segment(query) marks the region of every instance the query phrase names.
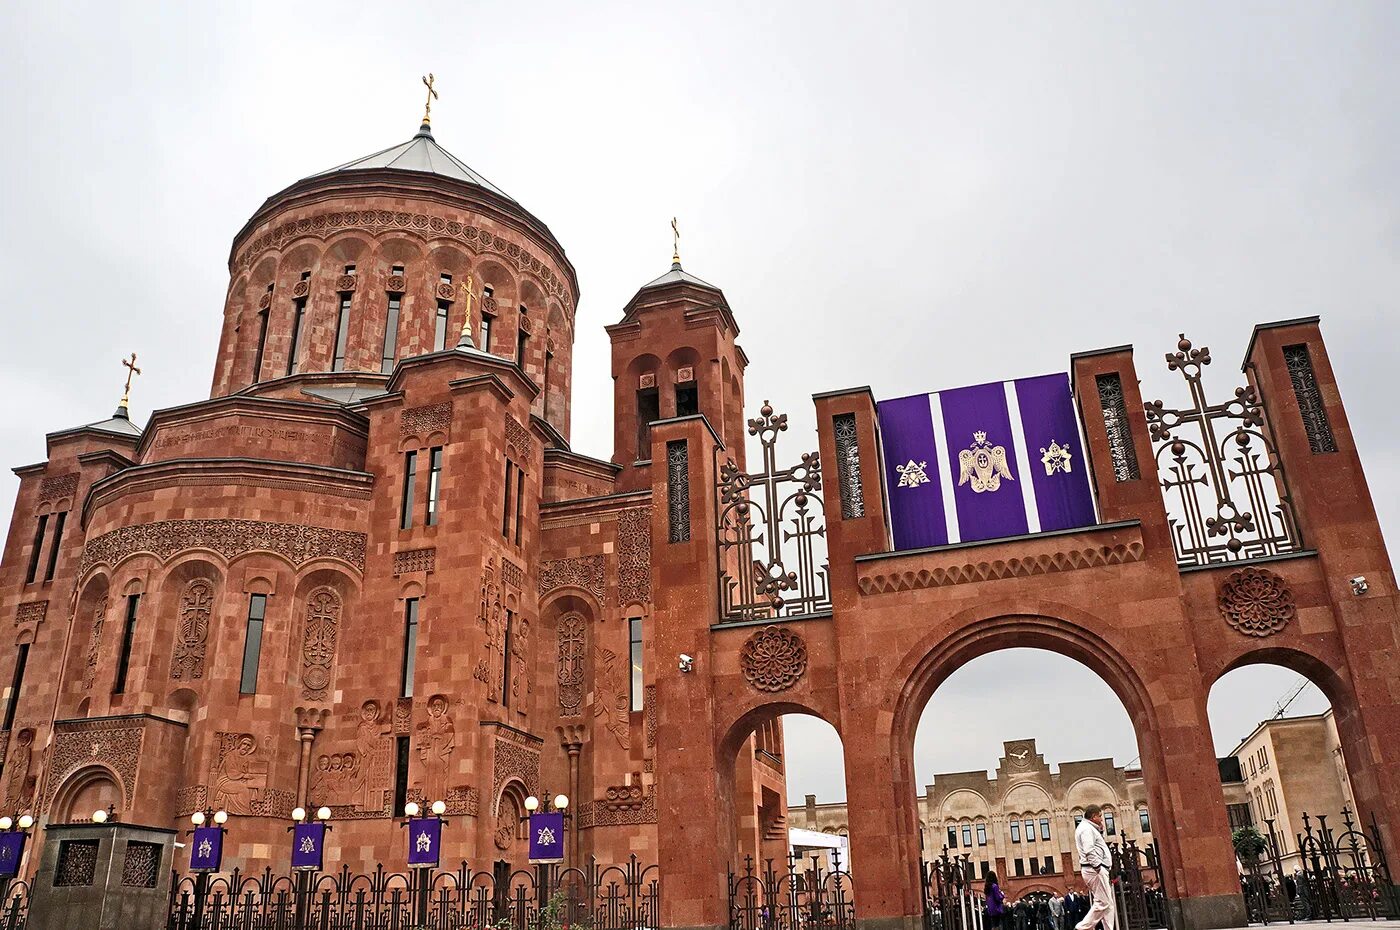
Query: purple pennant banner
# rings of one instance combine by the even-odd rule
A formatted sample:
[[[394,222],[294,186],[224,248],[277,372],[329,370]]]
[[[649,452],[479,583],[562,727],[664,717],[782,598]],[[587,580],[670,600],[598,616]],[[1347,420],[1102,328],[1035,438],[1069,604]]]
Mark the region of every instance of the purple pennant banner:
[[[191,871],[219,871],[221,867],[223,834],[223,829],[217,826],[203,826],[195,828],[193,832],[190,865]]]
[[[1057,374],[979,385],[879,402],[878,409],[892,535],[896,551],[1001,538],[1094,525],[1096,512],[1067,374]]]
[[[413,866],[435,866],[439,865],[442,821],[436,817],[413,819],[408,820],[409,847],[408,852],[408,865]]]
[[[293,841],[291,863],[293,870],[320,870],[322,866],[326,828],[324,823],[312,822],[296,824],[293,831]]]
[[[529,821],[530,835],[529,858],[532,863],[551,863],[563,861],[564,855],[564,812],[531,814]]]
[[[18,873],[27,837],[27,833],[23,831],[9,831],[0,834],[0,876],[12,876]]]

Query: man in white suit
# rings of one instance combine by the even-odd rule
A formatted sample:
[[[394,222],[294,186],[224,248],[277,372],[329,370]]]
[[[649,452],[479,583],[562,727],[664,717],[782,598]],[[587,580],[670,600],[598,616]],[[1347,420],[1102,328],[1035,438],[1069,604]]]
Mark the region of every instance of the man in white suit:
[[[1086,916],[1076,924],[1075,930],[1091,930],[1102,920],[1105,930],[1115,930],[1115,910],[1112,886],[1109,877],[1112,860],[1103,832],[1102,809],[1097,805],[1090,805],[1085,809],[1083,818],[1075,832],[1075,841],[1081,869],[1081,876],[1092,899],[1092,903]]]

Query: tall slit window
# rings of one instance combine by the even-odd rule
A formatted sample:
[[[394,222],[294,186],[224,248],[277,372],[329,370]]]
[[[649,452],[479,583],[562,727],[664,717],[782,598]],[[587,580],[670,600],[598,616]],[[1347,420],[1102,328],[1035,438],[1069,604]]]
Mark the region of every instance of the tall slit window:
[[[987,846],[987,832],[985,823],[978,823],[976,827],[977,845],[982,846]]]
[[[401,529],[410,529],[413,523],[413,514],[415,491],[416,467],[417,451],[410,451],[405,453],[404,462],[404,473],[401,502]]]
[[[963,845],[970,848],[972,845],[972,826],[969,824],[963,824],[961,830]]]
[[[405,602],[404,631],[404,648],[401,672],[401,697],[412,697],[416,658],[416,651],[419,622],[419,602],[417,598],[407,598]]]
[[[522,516],[525,478],[523,470],[517,466],[515,470],[516,484],[516,491],[514,501],[514,545],[520,545],[522,536]]]
[[[426,525],[431,526],[436,525],[438,517],[438,507],[442,461],[442,447],[433,447],[430,451],[430,460],[429,477],[427,490]]]
[[[39,516],[33,541],[30,559],[25,578],[25,584],[33,583],[36,579],[41,556],[42,548],[45,537],[49,515],[44,514]]]
[[[58,561],[66,519],[66,512],[61,512],[56,515],[55,526],[43,581],[48,582],[54,578]]]
[[[511,691],[511,660],[513,649],[514,625],[514,615],[512,611],[506,609],[502,656],[503,666],[501,702],[503,707],[509,708]]]
[[[1116,834],[1116,828],[1113,811],[1104,811],[1104,821],[1106,834],[1111,836]]]
[[[126,685],[141,594],[132,594],[127,596],[127,604],[115,680],[113,690],[114,695],[124,693]]]
[[[12,730],[16,714],[19,697],[23,682],[29,651],[30,645],[27,643],[18,645],[12,681],[7,700],[2,729],[8,731]]]
[[[954,825],[947,828],[947,846],[951,848],[957,848],[958,844],[957,839],[957,829]]]
[[[333,371],[341,371],[345,370],[350,323],[350,315],[353,292],[348,290],[340,293],[337,321],[333,362]],[[355,272],[355,265],[345,265],[343,274],[353,276]]]
[[[274,288],[274,284],[269,284],[266,292],[269,298],[269,308],[262,309],[258,314],[259,324],[259,330],[252,375],[252,380],[255,384],[260,381],[266,345],[269,320],[270,298]]]
[[[630,689],[630,711],[637,712],[644,709],[644,669],[642,627],[642,617],[629,618]]]
[[[1016,843],[1021,842],[1020,829],[1020,825],[1018,821],[1012,821],[1010,824],[1010,832],[1011,842]]]
[[[659,396],[655,387],[637,391],[638,422],[637,423],[638,437],[637,456],[638,460],[648,460],[651,454],[650,449],[650,424],[654,421],[660,419]]]
[[[252,594],[250,597],[247,621],[240,682],[240,694],[254,694],[257,689],[258,672],[267,598],[266,594]]]
[[[526,363],[526,354],[529,335],[528,328],[528,319],[525,306],[521,305],[519,309],[519,327],[517,332],[516,359],[517,365],[523,370]]]
[[[396,813],[402,812],[407,799],[409,763],[410,759],[410,736],[398,736],[395,741],[395,765],[393,809]]]
[[[306,311],[308,296],[302,296],[294,299],[293,304],[294,309],[290,343],[288,355],[287,374],[292,375],[297,372],[300,341]],[[303,271],[301,275],[300,282],[307,282],[311,276],[311,271]]]
[[[446,348],[448,325],[448,318],[451,304],[449,300],[439,298],[437,302],[434,326],[434,351],[441,351]],[[440,276],[440,293],[446,289],[450,289],[452,284],[452,275],[444,272]]]
[[[484,286],[483,291],[480,332],[480,349],[484,352],[490,352],[492,348],[492,325],[494,321],[494,313],[490,311],[494,306],[493,289],[489,286]]]
[[[507,458],[504,468],[504,484],[502,530],[502,537],[510,539],[510,522],[512,513],[511,500],[514,483],[515,464]]]
[[[547,350],[544,359],[544,365],[542,373],[542,402],[543,416],[547,421],[549,417],[549,391],[550,371],[553,359],[553,353]]]
[[[1040,834],[1040,838],[1047,841],[1051,839],[1050,822],[1049,818],[1043,818],[1039,820]]]
[[[381,357],[381,373],[387,374],[392,372],[397,350],[397,339],[402,301],[402,293],[392,292],[388,296],[384,339]],[[402,277],[404,270],[403,266],[392,266],[391,275]]]

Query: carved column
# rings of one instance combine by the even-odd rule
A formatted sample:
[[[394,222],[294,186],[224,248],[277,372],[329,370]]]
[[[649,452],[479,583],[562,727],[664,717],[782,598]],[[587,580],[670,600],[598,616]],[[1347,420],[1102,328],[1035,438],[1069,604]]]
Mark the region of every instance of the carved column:
[[[586,728],[581,725],[568,725],[559,730],[562,745],[567,754],[569,770],[568,781],[568,791],[576,818],[580,815],[582,800],[580,796],[579,767],[582,746],[586,738]],[[575,828],[569,833],[568,859],[564,866],[569,867],[580,861],[578,847],[580,830],[575,819]]]
[[[298,737],[301,742],[301,750],[298,765],[297,788],[296,793],[297,805],[305,807],[308,802],[308,790],[311,762],[312,747],[316,736],[323,727],[328,713],[327,709],[296,707]]]

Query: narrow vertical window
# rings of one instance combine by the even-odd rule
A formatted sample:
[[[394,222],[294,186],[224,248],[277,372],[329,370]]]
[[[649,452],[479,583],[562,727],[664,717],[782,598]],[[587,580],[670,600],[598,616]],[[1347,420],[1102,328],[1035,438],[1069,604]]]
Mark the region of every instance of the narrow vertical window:
[[[644,676],[642,628],[642,617],[629,618],[630,689],[630,709],[634,712],[642,711],[644,707]]]
[[[15,719],[19,697],[23,682],[30,645],[26,643],[18,645],[12,681],[7,700],[2,729],[7,732],[11,730]]]
[[[49,517],[46,513],[39,517],[33,542],[31,554],[25,578],[25,583],[30,584],[35,582],[39,565]]]
[[[1145,809],[1139,811],[1140,831],[1145,834],[1151,833],[1149,812]]]
[[[409,697],[413,696],[413,682],[415,671],[419,616],[418,598],[407,598],[405,602],[404,633],[404,648],[401,672],[401,697]]]
[[[255,384],[260,381],[266,345],[269,320],[270,304],[270,298],[275,285],[269,284],[266,292],[268,299],[269,306],[261,309],[258,315],[259,321],[259,330],[252,375],[252,380]]]
[[[651,388],[637,391],[637,405],[638,417],[637,426],[638,434],[637,457],[639,461],[649,460],[651,455],[650,446],[650,422],[660,419],[659,402],[659,396],[656,388]]]
[[[976,826],[977,844],[980,846],[987,846],[987,832],[985,823],[978,823]]]
[[[127,596],[127,606],[116,674],[113,690],[114,695],[124,693],[132,650],[140,598],[141,594],[132,594]]]
[[[1020,834],[1020,825],[1018,821],[1012,821],[1010,824],[1010,832],[1011,842],[1018,843],[1021,841]]]
[[[501,705],[505,708],[509,708],[511,691],[511,661],[513,649],[514,623],[514,615],[512,611],[506,609],[503,642],[503,667]]]
[[[446,348],[448,324],[448,318],[451,304],[449,300],[440,298],[437,302],[434,330],[434,351],[441,351]],[[451,293],[452,281],[452,275],[444,272],[440,276],[439,293]]]
[[[398,736],[395,742],[395,762],[393,810],[397,814],[402,812],[407,799],[409,763],[410,759],[410,736]]]
[[[442,463],[442,447],[433,447],[430,451],[430,462],[429,479],[427,491],[427,501],[426,524],[432,526],[437,524],[439,492]]]
[[[552,352],[546,350],[542,375],[542,395],[543,399],[542,404],[544,418],[548,421],[549,415],[549,391],[550,371],[554,357]]]
[[[957,839],[957,828],[953,826],[949,826],[947,829],[947,846],[950,848],[957,848],[958,844]]]
[[[687,416],[699,413],[698,398],[698,387],[694,381],[684,384],[677,384],[675,388],[676,416]]]
[[[289,350],[288,354],[287,375],[292,375],[296,373],[298,368],[298,359],[301,336],[308,298],[303,292],[303,296],[294,298],[293,305],[294,309]],[[311,271],[303,271],[299,282],[307,282],[311,276]],[[298,290],[305,291],[304,287]]]
[[[404,462],[404,473],[401,504],[401,529],[408,529],[412,527],[415,489],[417,451],[410,451],[405,453]]]
[[[525,487],[525,481],[524,472],[517,465],[516,472],[516,490],[514,504],[514,542],[517,546],[521,544],[522,522],[522,512]]]
[[[1035,824],[1033,820],[1025,820],[1025,838],[1026,842],[1034,842],[1036,837],[1035,828]]]
[[[240,694],[254,694],[257,689],[258,671],[267,597],[263,594],[252,594],[250,598],[247,622],[240,683]]]
[[[1040,835],[1041,839],[1047,841],[1051,839],[1050,824],[1050,820],[1046,818],[1039,819]]]
[[[494,321],[494,304],[493,290],[489,285],[483,288],[480,334],[480,349],[484,352],[490,352],[492,347],[492,325]]]
[[[1116,835],[1116,827],[1113,813],[1110,811],[1104,811],[1104,821],[1107,835]]]
[[[528,319],[526,315],[526,308],[522,305],[519,309],[519,319],[520,325],[517,333],[516,360],[517,364],[522,370],[525,368],[528,337]]]
[[[392,372],[397,350],[397,339],[401,308],[402,294],[398,292],[391,292],[388,296],[385,331],[381,356],[381,373],[388,374]],[[393,266],[391,273],[393,277],[402,277],[404,271],[403,266]]]
[[[505,465],[503,507],[502,530],[502,538],[510,539],[511,496],[513,481],[514,463],[507,459]]]
[[[969,824],[963,824],[961,830],[963,845],[969,848],[972,846],[972,826]]]
[[[353,294],[353,290],[345,290],[340,293],[333,362],[333,371],[341,371],[345,370],[350,322],[350,313]],[[346,265],[343,272],[347,276],[355,276],[355,265]]]
[[[57,514],[53,536],[50,547],[44,578],[45,582],[52,581],[55,575],[66,519],[66,512],[61,512]]]

